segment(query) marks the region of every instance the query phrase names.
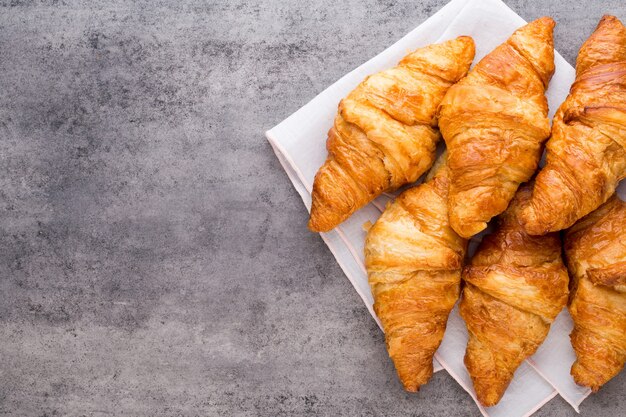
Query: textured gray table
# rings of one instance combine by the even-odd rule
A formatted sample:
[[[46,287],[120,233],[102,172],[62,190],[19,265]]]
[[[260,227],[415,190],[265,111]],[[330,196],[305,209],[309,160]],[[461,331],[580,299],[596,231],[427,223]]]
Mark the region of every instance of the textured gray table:
[[[152,2],[0,1],[0,414],[20,416],[319,415],[480,416],[471,398],[443,371],[418,394],[403,393],[386,353],[381,333],[320,238],[306,230],[307,212],[262,134],[341,76],[379,52],[438,10],[446,1],[321,1],[314,7],[282,0],[270,4],[235,1],[214,2],[162,0]],[[527,20],[547,14],[557,19],[556,46],[570,62],[604,11],[626,18],[625,2],[509,1],[509,5]],[[614,416],[626,414],[625,372],[582,405],[584,416]],[[558,397],[538,412],[536,416],[575,416],[575,412]]]

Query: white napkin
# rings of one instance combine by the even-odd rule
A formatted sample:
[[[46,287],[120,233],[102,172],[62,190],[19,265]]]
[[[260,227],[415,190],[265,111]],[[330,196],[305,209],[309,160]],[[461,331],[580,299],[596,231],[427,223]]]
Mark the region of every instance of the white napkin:
[[[368,75],[393,66],[410,51],[419,47],[465,35],[473,36],[477,46],[475,63],[495,47],[506,40],[514,30],[526,22],[499,0],[453,0],[413,31],[378,55],[343,77],[285,120],[267,132],[266,136],[285,170],[309,210],[311,203],[311,193],[314,175],[327,156],[325,145],[327,132],[332,125],[338,103]],[[558,393],[578,411],[578,406],[589,394],[589,390],[576,385],[568,372],[575,357],[568,338],[573,322],[565,309],[553,324],[547,339],[535,355],[521,365],[503,398],[496,407],[485,408],[476,403],[483,415],[493,417],[519,417],[531,415]],[[373,311],[373,300],[368,283],[363,254],[365,233],[362,229],[363,223],[377,219],[392,195],[384,195],[355,213],[346,221],[332,231],[320,234],[376,321],[380,324]],[[475,399],[471,381],[463,363],[467,337],[466,328],[455,307],[450,316],[445,337],[436,355],[435,370],[443,368]],[[567,95],[575,74],[574,69],[557,53],[555,57],[556,71],[547,93],[551,116]],[[471,254],[482,236],[477,236],[470,243]],[[626,186],[622,183],[619,193],[622,198],[626,197]]]

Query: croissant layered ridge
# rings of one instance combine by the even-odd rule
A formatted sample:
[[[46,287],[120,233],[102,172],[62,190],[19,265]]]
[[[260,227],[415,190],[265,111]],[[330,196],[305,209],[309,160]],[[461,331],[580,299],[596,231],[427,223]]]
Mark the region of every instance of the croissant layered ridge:
[[[374,309],[383,326],[388,352],[393,361],[400,380],[407,391],[416,391],[431,378],[433,371],[433,357],[442,340],[449,314],[458,298],[460,289],[461,270],[466,249],[466,241],[456,234],[448,224],[447,197],[449,183],[447,166],[443,163],[437,163],[436,174],[427,182],[403,192],[394,202],[390,204],[368,232],[365,245],[365,263],[374,300]]]
[[[469,336],[465,357],[465,364],[471,377],[478,400],[485,406],[493,406],[499,402],[521,363],[535,352],[547,336],[550,325],[566,304],[568,295],[568,274],[561,257],[561,241],[558,233],[554,233],[543,236],[531,236],[526,233],[519,222],[520,207],[530,196],[531,190],[527,185],[519,189],[509,208],[500,217],[496,231],[484,238],[471,261],[463,270],[464,289],[460,305],[460,313],[466,324]]]
[[[570,337],[577,358],[571,369],[571,374],[577,383],[596,391],[621,371],[626,361],[626,204],[614,195],[602,206],[579,221],[567,231],[565,239],[565,250],[568,266],[573,282],[573,288],[569,306],[569,310],[574,322],[574,329]]]
[[[537,175],[532,197],[521,216],[522,222],[528,233],[537,235],[568,228],[581,218],[597,208],[613,195],[620,180],[626,176],[626,28],[615,16],[605,16],[598,25],[595,31],[581,47],[576,63],[576,79],[565,102],[560,106],[554,118],[551,137],[547,143],[546,165]]]
[[[473,39],[464,36],[449,41],[420,48],[404,57],[396,67],[369,76],[346,97],[340,102],[333,126],[328,133],[327,143],[328,157],[317,173],[313,185],[311,215],[308,226],[310,230],[318,232],[329,231],[345,220],[353,213],[384,192],[395,190],[401,186],[415,181],[432,166],[435,156],[436,145],[440,138],[436,117],[437,109],[448,89],[466,74],[474,57],[475,49]]]
[[[439,126],[448,149],[451,178],[449,201],[450,222],[455,231],[467,239],[484,229],[491,218],[503,212],[513,197],[520,183],[528,181],[536,169],[540,158],[542,144],[551,133],[545,91],[554,72],[553,30],[555,23],[551,18],[543,17],[520,28],[506,41],[482,59],[465,78],[449,89],[441,104],[439,114]]]

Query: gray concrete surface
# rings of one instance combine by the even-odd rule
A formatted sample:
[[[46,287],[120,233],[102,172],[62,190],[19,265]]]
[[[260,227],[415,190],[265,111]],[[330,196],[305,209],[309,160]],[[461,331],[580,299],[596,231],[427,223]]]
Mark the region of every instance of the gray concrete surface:
[[[387,357],[381,333],[320,238],[306,231],[307,212],[262,134],[341,76],[379,52],[438,10],[446,1],[318,1],[314,6],[294,1],[257,2],[253,1],[0,1],[0,414],[14,416],[219,416],[367,415],[372,416],[480,416],[470,397],[446,373],[440,373],[417,395],[403,393]],[[570,62],[604,11],[626,18],[624,1],[577,2],[509,0],[509,5],[527,20],[546,14],[557,19],[556,46]],[[625,415],[624,373],[583,404],[582,416]],[[538,412],[536,416],[573,416],[577,414],[558,397]]]

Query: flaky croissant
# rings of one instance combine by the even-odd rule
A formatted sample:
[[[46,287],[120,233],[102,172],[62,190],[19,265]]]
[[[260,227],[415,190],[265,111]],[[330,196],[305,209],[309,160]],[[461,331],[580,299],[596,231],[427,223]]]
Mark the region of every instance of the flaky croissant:
[[[466,241],[458,236],[449,226],[447,209],[448,175],[444,154],[433,169],[434,177],[425,183],[404,192],[389,206],[368,232],[365,247],[365,261],[370,284],[375,301],[374,308],[385,332],[388,352],[394,363],[400,379],[407,391],[416,391],[429,380],[433,372],[433,357],[442,340],[449,314],[459,296],[461,270],[466,248]]]
[[[577,383],[589,387],[595,391],[620,372],[626,361],[626,204],[614,196],[598,209],[579,221],[565,235],[565,251],[568,265],[573,281],[573,286],[569,309],[574,322],[574,329],[571,335],[571,340],[577,359],[571,369],[571,373]]]
[[[569,278],[561,257],[561,242],[558,232],[541,236],[531,236],[525,233],[518,219],[521,204],[530,197],[531,190],[527,185],[519,189],[509,208],[500,216],[497,230],[484,238],[471,261],[463,270],[464,289],[460,305],[460,313],[468,327],[469,337],[465,358],[465,364],[472,379],[478,400],[485,406],[493,406],[499,402],[520,364],[536,351],[547,335],[552,322],[567,303]]]
[[[467,77],[449,89],[440,107],[439,125],[448,149],[451,180],[449,200],[450,222],[455,231],[466,239],[486,228],[487,222],[494,216],[504,211],[513,197],[520,183],[528,181],[536,169],[540,158],[542,143],[549,137],[550,129],[545,91],[554,71],[553,30],[555,22],[547,16],[528,24],[517,30],[508,40],[482,59],[470,72]]]
[[[617,18],[605,15],[589,39],[581,47],[577,61],[576,80],[567,99],[560,107],[554,118],[551,138],[547,143],[546,165],[537,176],[531,201],[523,210],[521,216],[525,229],[532,234],[538,234],[565,229],[582,217],[597,208],[613,194],[620,179],[626,177],[626,29]]]
[[[440,138],[436,120],[436,111],[448,88],[465,75],[469,69],[475,53],[474,41],[469,37],[460,37],[453,40],[420,48],[406,56],[396,67],[370,76],[341,101],[333,126],[329,131],[327,140],[328,158],[316,174],[313,187],[311,215],[308,226],[313,231],[329,231],[349,217],[354,212],[384,192],[394,190],[403,185],[417,180],[434,162],[436,145]]]

